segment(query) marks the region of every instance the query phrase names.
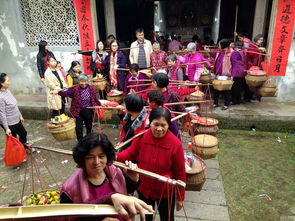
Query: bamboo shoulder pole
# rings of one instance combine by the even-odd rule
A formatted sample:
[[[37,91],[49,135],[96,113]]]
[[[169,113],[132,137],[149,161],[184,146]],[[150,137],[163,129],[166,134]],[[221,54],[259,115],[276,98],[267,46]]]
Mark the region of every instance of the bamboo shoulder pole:
[[[190,104],[205,103],[211,103],[214,101],[212,100],[205,100],[203,101],[187,101],[181,102],[169,103],[165,103],[165,106],[170,106],[179,105]]]
[[[151,83],[147,83],[145,84],[130,85],[126,87],[128,88],[136,87],[145,86],[150,86],[153,84]]]
[[[149,171],[138,168],[138,169],[133,170],[133,171],[143,175],[149,176],[149,177],[160,180],[161,181],[170,183],[174,185],[180,186],[184,188],[185,188],[186,185],[187,184],[180,180],[174,180]],[[73,152],[70,150],[65,150],[57,148],[49,147],[33,146],[33,148],[50,151],[52,152],[59,153],[67,155],[73,155]],[[121,168],[128,169],[130,168],[123,163],[116,161],[115,161],[112,163],[116,166],[120,167]]]
[[[117,145],[115,148],[117,150],[124,146],[132,141],[136,138],[146,133],[149,130],[144,130],[146,131],[143,131],[140,133],[132,137],[126,141]],[[191,110],[193,111],[183,113],[171,119],[171,122],[175,121],[187,115],[187,114],[195,112],[195,110]],[[166,104],[165,105],[166,107]]]
[[[94,106],[92,107],[86,107],[89,109],[103,109],[118,110],[123,110],[126,108],[122,106],[120,107],[110,107],[98,106]]]

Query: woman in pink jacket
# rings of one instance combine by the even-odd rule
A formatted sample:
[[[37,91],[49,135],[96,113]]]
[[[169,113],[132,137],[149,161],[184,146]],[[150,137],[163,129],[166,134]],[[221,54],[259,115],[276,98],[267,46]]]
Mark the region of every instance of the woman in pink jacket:
[[[178,56],[177,59],[181,61],[183,63],[194,63],[203,62],[205,63],[198,64],[194,64],[186,65],[184,69],[185,69],[185,73],[188,77],[190,82],[191,81],[199,81],[201,75],[202,69],[202,65],[204,65],[208,68],[212,68],[212,64],[210,63],[208,59],[204,58],[202,55],[197,52],[196,51],[196,44],[192,42],[188,44],[187,49],[188,53],[183,56]]]
[[[90,133],[81,139],[73,150],[73,156],[74,160],[77,164],[78,168],[63,184],[60,193],[61,204],[62,203],[97,204],[105,201],[104,199],[108,198],[115,193],[125,194],[133,192],[137,187],[137,183],[139,178],[139,174],[127,171],[127,177],[119,168],[114,166],[112,163],[115,158],[115,149],[105,134],[101,133]],[[136,165],[129,163],[130,168],[135,169]],[[124,220],[119,215],[119,220]]]

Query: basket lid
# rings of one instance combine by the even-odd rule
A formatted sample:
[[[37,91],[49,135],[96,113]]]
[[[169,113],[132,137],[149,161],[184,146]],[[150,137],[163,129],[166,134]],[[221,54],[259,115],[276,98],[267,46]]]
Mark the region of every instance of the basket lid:
[[[198,124],[206,126],[213,126],[218,124],[219,123],[217,119],[211,118],[201,117],[197,117],[199,118],[194,118],[191,122],[194,124]]]
[[[211,135],[204,134],[200,134],[195,136],[194,135],[194,140],[197,146],[204,147],[209,147],[207,148],[212,147],[218,145],[218,139],[215,137]]]
[[[115,90],[117,91],[113,92],[112,91],[107,94],[107,96],[112,96],[110,97],[115,96],[119,96],[123,95],[123,92],[121,91]]]
[[[190,94],[190,96],[199,97],[203,97],[204,95],[204,93],[198,90]]]
[[[191,167],[192,169],[185,172],[189,174],[194,174],[199,173],[205,170],[206,168],[206,166],[204,160],[199,157],[200,156],[194,155],[194,159],[193,163]]]

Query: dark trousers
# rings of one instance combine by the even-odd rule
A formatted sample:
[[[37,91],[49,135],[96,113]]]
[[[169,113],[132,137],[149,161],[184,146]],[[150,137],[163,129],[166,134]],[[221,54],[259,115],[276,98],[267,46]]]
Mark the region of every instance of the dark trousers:
[[[118,86],[118,90],[121,91],[123,91],[124,87],[125,81],[126,76],[125,71],[117,71]]]
[[[233,84],[231,91],[231,99],[234,105],[235,104],[240,104],[241,100],[241,95],[243,91],[244,91],[246,87],[246,83],[245,78],[240,78],[236,77],[238,78],[233,78],[234,83]]]
[[[224,106],[229,106],[230,104],[230,97],[231,91],[229,90],[224,91],[220,91],[214,90],[214,104],[217,105],[218,105],[220,93],[221,94],[225,95],[224,96]]]
[[[76,134],[78,141],[83,137],[83,121],[84,123],[86,128],[86,132],[87,134],[91,133],[92,127],[93,115],[93,111],[90,109],[81,109],[80,112],[79,117],[76,117]]]
[[[65,113],[65,103],[66,101],[64,97],[62,97],[62,108],[59,110],[52,110],[51,117],[51,118],[55,118],[54,117],[59,115]]]
[[[141,194],[138,190],[139,199],[143,200],[146,203],[153,206],[153,209],[155,209],[155,203],[157,202],[159,214],[160,214],[160,220],[163,221],[168,221],[168,213],[169,203],[171,203],[170,212],[170,221],[174,221],[174,217],[175,199],[175,194],[172,199],[172,204],[170,201],[168,204],[168,199],[162,198],[161,201],[159,200],[146,199],[143,194]],[[146,221],[152,221],[153,219],[153,215],[146,215]],[[159,204],[160,201],[160,206]]]
[[[244,99],[245,101],[249,101],[253,99],[253,93],[254,92],[250,91],[249,87],[246,82],[245,80],[244,93]]]
[[[17,134],[19,137],[19,141],[23,144],[25,144],[27,141],[27,132],[24,127],[21,121],[18,122],[20,123],[16,123],[18,124],[8,126],[11,131],[12,136],[16,138],[17,138]],[[5,128],[1,125],[1,126],[3,129]]]

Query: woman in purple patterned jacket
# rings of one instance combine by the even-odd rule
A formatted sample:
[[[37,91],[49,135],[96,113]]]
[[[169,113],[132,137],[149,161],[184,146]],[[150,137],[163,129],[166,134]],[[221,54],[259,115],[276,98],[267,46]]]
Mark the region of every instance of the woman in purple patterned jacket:
[[[72,98],[71,106],[70,108],[70,112],[76,119],[76,134],[78,141],[83,137],[83,122],[84,122],[86,129],[87,134],[91,133],[92,129],[93,115],[93,110],[87,108],[99,105],[101,104],[96,97],[96,91],[94,87],[89,84],[88,80],[88,76],[84,74],[80,74],[78,77],[79,84],[64,91],[58,91],[56,90],[51,93],[58,94],[63,97],[68,97]]]

